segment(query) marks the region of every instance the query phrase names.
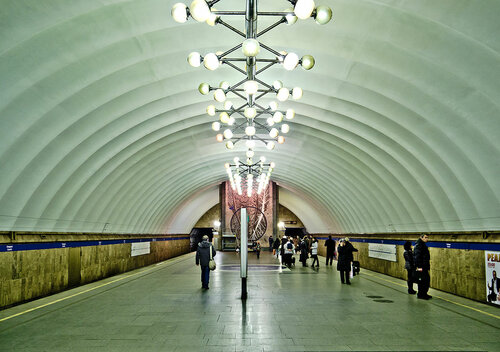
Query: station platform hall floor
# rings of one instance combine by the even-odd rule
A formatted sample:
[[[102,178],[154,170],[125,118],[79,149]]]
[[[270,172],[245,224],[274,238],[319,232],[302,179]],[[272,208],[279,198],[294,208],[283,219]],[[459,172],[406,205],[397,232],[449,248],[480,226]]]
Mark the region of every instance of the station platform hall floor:
[[[233,252],[218,252],[215,258],[218,266],[211,274],[209,291],[201,289],[200,268],[195,266],[195,257],[192,253],[24,304],[0,311],[0,351],[222,351],[500,351],[500,308],[430,289],[433,299],[426,301],[407,294],[406,282],[361,268],[361,274],[352,279],[352,285],[342,285],[335,266],[325,267],[325,259],[320,256],[320,268],[301,267],[300,262],[290,270],[280,266],[278,261],[268,252],[263,251],[258,261],[254,252],[249,254],[248,299],[241,300],[241,281],[239,271],[239,256]]]

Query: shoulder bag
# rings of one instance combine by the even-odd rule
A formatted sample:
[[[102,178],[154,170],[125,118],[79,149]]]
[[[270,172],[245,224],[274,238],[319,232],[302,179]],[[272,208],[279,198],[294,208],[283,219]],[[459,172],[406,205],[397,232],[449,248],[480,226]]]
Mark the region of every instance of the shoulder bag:
[[[215,261],[212,256],[212,244],[209,249],[210,253],[210,258],[209,263],[208,265],[210,270],[212,270],[212,271],[216,269],[216,265]]]

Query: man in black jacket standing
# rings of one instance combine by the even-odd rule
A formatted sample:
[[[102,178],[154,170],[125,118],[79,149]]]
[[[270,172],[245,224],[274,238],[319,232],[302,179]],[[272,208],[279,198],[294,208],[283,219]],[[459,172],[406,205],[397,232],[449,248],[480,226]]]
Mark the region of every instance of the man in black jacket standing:
[[[326,240],[324,245],[327,247],[326,256],[326,265],[332,265],[333,258],[334,258],[336,242],[333,240],[331,235],[329,235],[327,240]]]
[[[196,264],[197,266],[201,264],[201,274],[202,288],[208,289],[210,269],[209,270],[210,252],[211,249],[212,253],[212,259],[216,255],[216,251],[209,241],[209,237],[206,235],[204,235],[201,242],[198,245],[196,256]]]
[[[417,298],[427,300],[433,297],[427,294],[430,284],[430,277],[429,273],[430,267],[430,255],[429,250],[426,244],[429,238],[427,234],[422,234],[415,244],[414,251],[414,260],[417,273],[418,281],[418,289]]]

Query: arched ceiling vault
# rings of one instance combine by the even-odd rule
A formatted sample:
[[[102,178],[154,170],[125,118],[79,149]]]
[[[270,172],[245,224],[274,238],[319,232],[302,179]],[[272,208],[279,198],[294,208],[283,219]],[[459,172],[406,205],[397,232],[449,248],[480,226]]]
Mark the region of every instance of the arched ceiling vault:
[[[190,51],[205,52],[228,49],[242,40],[221,26],[211,27],[191,21],[180,26],[169,16],[174,1],[147,0],[25,1],[4,2],[0,16],[0,81],[0,230],[149,233],[187,233],[205,211],[218,202],[217,186],[227,178],[222,164],[244,154],[243,145],[230,152],[216,142],[210,126],[213,119],[204,112],[211,98],[198,94],[197,85],[202,82],[239,81],[243,76],[225,66],[214,72],[190,67],[185,60]],[[314,55],[317,65],[310,71],[273,68],[261,74],[264,81],[282,80],[286,86],[302,86],[304,98],[282,104],[297,111],[285,144],[270,152],[259,146],[256,152],[277,163],[272,179],[281,186],[280,197],[284,205],[302,219],[310,232],[364,233],[362,232],[500,230],[500,47],[499,3],[462,0],[424,1],[316,1],[332,7],[335,19],[322,27],[309,20],[277,28],[263,35],[261,41],[275,49]],[[285,0],[259,2],[259,9],[280,11],[290,6]],[[246,2],[222,0],[217,5],[218,10],[243,10]],[[228,19],[233,26],[243,29],[242,19]],[[259,27],[264,29],[270,20],[259,19]]]

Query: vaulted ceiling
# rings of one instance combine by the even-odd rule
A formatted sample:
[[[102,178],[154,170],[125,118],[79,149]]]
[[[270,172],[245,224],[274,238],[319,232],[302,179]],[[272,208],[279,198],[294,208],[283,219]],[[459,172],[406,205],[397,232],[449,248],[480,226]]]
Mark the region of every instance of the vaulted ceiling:
[[[0,230],[39,231],[158,233],[187,233],[202,214],[218,202],[218,184],[226,180],[224,163],[244,154],[243,145],[230,151],[216,141],[210,126],[214,119],[204,112],[211,99],[196,92],[200,82],[240,81],[242,75],[226,66],[214,71],[189,66],[185,60],[190,51],[211,52],[225,50],[241,42],[241,38],[219,25],[213,27],[190,20],[180,25],[169,15],[175,0],[95,0],[75,1],[53,0],[10,0],[2,2],[0,19]],[[289,26],[282,25],[261,37],[263,42],[275,49],[313,55],[317,61],[313,70],[272,68],[262,75],[268,80],[280,79],[288,86],[302,86],[304,98],[282,104],[297,110],[285,143],[271,152],[260,146],[256,151],[277,163],[272,179],[280,186],[280,202],[300,217],[310,232],[462,231],[500,229],[500,1],[440,0],[399,1],[389,0],[316,0],[333,8],[334,20],[320,27],[311,18]],[[291,5],[285,0],[266,0],[259,3],[259,10],[282,11]],[[245,10],[245,0],[222,0],[216,6],[218,10]],[[243,31],[243,19],[232,17],[226,21]],[[273,22],[261,17],[259,29]]]

